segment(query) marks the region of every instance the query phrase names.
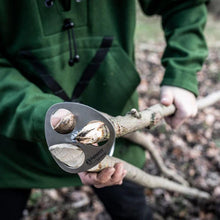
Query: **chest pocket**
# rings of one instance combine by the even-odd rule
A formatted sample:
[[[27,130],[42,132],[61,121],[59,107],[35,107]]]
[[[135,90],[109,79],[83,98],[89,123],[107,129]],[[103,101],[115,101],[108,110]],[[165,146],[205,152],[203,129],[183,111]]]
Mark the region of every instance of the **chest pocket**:
[[[43,0],[38,0],[37,2],[39,10],[39,12],[41,20],[41,25],[45,36],[53,35],[62,31],[63,26],[65,18],[70,18],[74,23],[75,27],[73,28],[83,28],[87,26],[87,18],[88,14],[87,9],[87,1],[85,0],[79,2],[71,0],[63,0],[51,1],[53,2],[51,6],[47,7],[45,3],[47,1]]]

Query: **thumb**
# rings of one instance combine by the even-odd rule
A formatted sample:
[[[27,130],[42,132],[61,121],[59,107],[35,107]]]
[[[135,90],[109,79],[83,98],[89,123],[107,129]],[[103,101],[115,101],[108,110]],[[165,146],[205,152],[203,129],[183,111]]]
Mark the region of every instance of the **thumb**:
[[[161,89],[160,102],[164,105],[168,106],[172,104],[173,104],[174,98],[173,94],[170,89],[166,88],[167,87],[162,87]]]
[[[67,126],[68,120],[70,120],[73,116],[73,114],[69,111],[65,109],[58,109],[51,117],[51,121],[50,119],[51,124],[54,129],[63,121],[65,121],[64,125],[65,123]]]
[[[60,121],[61,121],[62,117],[66,116],[65,115],[64,109],[58,109],[51,117],[51,125],[54,127],[56,127]]]

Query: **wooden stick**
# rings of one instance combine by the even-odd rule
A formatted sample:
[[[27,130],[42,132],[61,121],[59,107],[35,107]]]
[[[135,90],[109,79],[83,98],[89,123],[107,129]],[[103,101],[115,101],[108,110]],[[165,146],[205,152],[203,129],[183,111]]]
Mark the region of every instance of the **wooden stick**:
[[[120,137],[126,134],[142,129],[147,127],[148,128],[155,126],[159,122],[165,117],[171,115],[175,112],[175,108],[174,105],[166,106],[165,106],[161,104],[157,104],[141,112],[136,112],[134,115],[133,112],[130,112],[124,116],[122,116],[110,117],[109,119],[112,123],[115,130],[116,136],[116,137]],[[103,141],[109,139],[109,132],[107,127],[101,122],[95,121],[95,124],[92,120],[92,122],[85,126],[78,134],[76,138],[77,141],[84,144],[92,144]],[[134,109],[131,110],[134,111]],[[100,131],[103,130],[103,132]]]
[[[158,168],[161,172],[163,175],[176,181],[186,186],[188,186],[189,185],[187,181],[182,177],[175,172],[174,170],[167,168],[157,150],[156,150],[154,145],[149,139],[143,132],[142,132],[137,131],[130,134],[124,136],[124,137],[134,143],[138,144],[150,153]]]
[[[176,110],[174,105],[166,106],[160,104],[156,104],[149,108],[140,112],[134,109],[130,112],[124,116],[108,117],[112,123],[115,129],[116,137],[120,137],[132,132],[145,128],[150,128],[158,124],[164,117],[172,115]],[[84,144],[93,144],[98,142],[107,140],[109,137],[109,133],[107,127],[101,122],[96,121],[95,123],[89,123],[89,130],[87,126],[86,126],[80,131],[76,138],[80,142]],[[198,107],[200,110],[220,100],[220,90],[209,95],[208,96],[197,101]]]
[[[200,109],[200,110],[207,107],[212,105],[219,101],[220,101],[220,91],[215,91],[217,92],[214,92],[207,96],[198,100],[197,103],[198,109]]]
[[[129,180],[134,182],[144,187],[150,188],[152,189],[159,188],[180,193],[181,194],[193,197],[205,199],[210,199],[210,195],[206,192],[198,190],[198,189],[182,185],[174,182],[162,177],[155,176],[148,174],[142,170],[124,161],[114,157],[106,156],[100,163],[88,171],[93,171],[97,172],[106,167],[112,167],[117,163],[122,162],[127,172],[126,178]]]
[[[140,169],[124,161],[114,157],[106,156],[101,162],[94,167],[87,171],[92,172],[98,172],[107,167],[113,167],[116,163],[123,162],[124,167],[127,171],[126,178],[127,179],[136,183],[144,187],[147,187],[152,189],[159,188],[180,193],[184,195],[205,199],[209,199],[210,195],[207,193],[194,188],[189,187],[176,183],[165,178],[154,176],[146,173]],[[82,159],[80,155],[79,149],[76,148],[70,144],[61,144],[55,145],[50,147],[51,153],[58,159],[67,165],[71,167],[76,165],[75,160],[80,160]]]

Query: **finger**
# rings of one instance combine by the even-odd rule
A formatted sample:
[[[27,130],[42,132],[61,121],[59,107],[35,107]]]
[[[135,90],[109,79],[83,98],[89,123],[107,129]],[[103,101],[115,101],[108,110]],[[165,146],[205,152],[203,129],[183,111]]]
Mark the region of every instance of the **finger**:
[[[118,185],[121,185],[123,182],[124,177],[127,175],[127,171],[125,170],[123,170],[122,177],[122,178],[118,183]]]
[[[162,104],[167,106],[172,104],[174,100],[174,97],[170,90],[166,89],[166,87],[163,87],[161,90],[160,101]]]
[[[76,123],[76,119],[74,115],[69,110],[63,109],[58,109],[51,117],[50,121],[53,128],[53,129],[59,133],[64,134],[66,134],[72,131],[75,127]]]
[[[108,186],[114,185],[111,180],[111,178],[112,174],[116,171],[115,170],[114,168],[105,168],[104,170],[100,172],[97,176],[97,178],[94,184],[94,187],[98,188],[102,188]]]
[[[85,185],[92,185],[96,183],[97,181],[97,173],[83,172],[78,173],[79,177],[80,175],[81,182]]]
[[[115,171],[111,178],[112,182],[114,182],[116,184],[122,182],[122,180],[124,177],[126,173],[126,171],[125,171],[122,163],[118,163],[114,166],[115,170]]]
[[[178,109],[173,117],[171,117],[170,124],[173,129],[177,129],[178,127],[184,123],[184,121],[190,117],[190,114],[188,112],[184,112],[179,110]]]
[[[69,111],[65,109],[58,109],[51,117],[51,125],[54,127],[56,127],[63,117],[64,117],[69,114]]]
[[[51,124],[54,129],[61,120],[61,118],[59,117],[51,117]]]
[[[99,173],[98,173],[96,181],[96,184],[103,184],[108,182],[109,180],[110,182],[111,177],[115,171],[115,168],[111,167],[109,167],[104,169]]]

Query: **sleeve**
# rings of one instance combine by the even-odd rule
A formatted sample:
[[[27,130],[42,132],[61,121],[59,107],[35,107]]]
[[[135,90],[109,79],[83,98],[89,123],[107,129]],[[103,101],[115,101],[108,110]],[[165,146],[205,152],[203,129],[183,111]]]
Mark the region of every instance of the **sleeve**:
[[[45,141],[44,130],[44,125],[45,115],[48,108],[55,103],[61,102],[63,100],[53,95],[42,92],[36,85],[30,82],[16,69],[11,65],[9,61],[0,54],[0,134],[9,138],[30,141]]]
[[[192,5],[182,9],[173,10],[166,12],[162,13],[162,25],[164,32],[167,45],[162,58],[162,63],[165,68],[165,74],[161,85],[168,85],[180,87],[188,90],[192,92],[198,96],[197,73],[200,70],[207,55],[207,47],[203,32],[206,23],[207,15],[207,10],[205,4]]]
[[[166,42],[166,47],[162,59],[162,64],[165,68],[165,73],[161,85],[168,85],[180,87],[189,90],[198,96],[197,73],[201,68],[208,52],[206,43],[203,31],[207,20],[207,15],[206,0],[171,0],[165,1],[161,0],[157,1],[153,1],[139,0],[142,8],[145,14],[150,15],[157,14],[162,16],[162,27],[163,28]]]

